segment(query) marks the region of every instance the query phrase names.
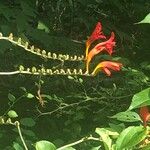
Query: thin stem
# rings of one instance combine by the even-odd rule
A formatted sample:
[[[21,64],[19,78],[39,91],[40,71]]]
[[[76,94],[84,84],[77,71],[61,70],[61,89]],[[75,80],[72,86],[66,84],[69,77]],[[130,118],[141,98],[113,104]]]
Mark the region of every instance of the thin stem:
[[[75,142],[68,144],[57,149],[58,150],[62,150],[68,147],[70,147],[76,145],[85,141],[91,140],[100,141],[100,139],[98,138],[94,138],[96,137],[88,136],[90,137],[85,137]]]
[[[12,75],[19,74],[21,72],[19,71],[13,71],[11,72],[0,72],[0,75]]]
[[[14,105],[15,104],[25,96],[26,95],[23,95],[21,96],[20,97],[16,99],[17,100],[13,102],[5,112],[3,115],[4,117],[6,114]]]
[[[77,102],[69,104],[65,104],[64,106],[59,107],[52,111],[48,112],[41,112],[37,107],[37,110],[39,114],[37,117],[37,118],[44,115],[52,115],[52,114],[67,108],[77,106],[83,103],[90,101],[95,101],[95,99],[101,100],[106,98],[103,97],[99,98],[92,98],[88,97],[83,101]]]
[[[20,127],[20,123],[17,121],[14,123],[18,130],[20,138],[22,142],[25,149],[26,150],[28,150],[27,146],[23,138],[22,133]]]

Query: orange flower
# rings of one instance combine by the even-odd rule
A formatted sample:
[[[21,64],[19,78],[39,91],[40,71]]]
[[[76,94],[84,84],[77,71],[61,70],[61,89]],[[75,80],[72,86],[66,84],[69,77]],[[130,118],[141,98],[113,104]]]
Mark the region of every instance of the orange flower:
[[[102,26],[100,22],[98,22],[94,30],[89,38],[87,39],[86,44],[86,57],[87,59],[88,51],[90,46],[95,40],[102,39],[106,39],[105,35],[103,35],[102,28]]]
[[[98,52],[100,50],[104,47],[107,52],[111,55],[113,52],[113,47],[115,46],[116,42],[114,41],[115,37],[115,35],[113,31],[111,34],[111,37],[109,38],[110,39],[104,42],[102,42],[96,45],[94,48],[97,49]]]
[[[148,126],[147,125],[148,120],[149,122],[150,116],[149,110],[147,106],[143,106],[145,107],[141,107],[140,110],[140,116],[143,122],[144,127]]]
[[[110,69],[116,71],[120,71],[120,70],[122,66],[122,64],[120,63],[109,61],[104,61],[102,62],[97,65],[92,73],[92,75],[96,75],[99,70],[101,70],[108,76],[112,75],[111,74]]]
[[[115,37],[114,32],[112,32],[111,35],[110,39],[104,42],[102,42],[98,44],[91,50],[87,56],[86,67],[86,71],[89,72],[89,64],[92,58],[96,55],[104,50],[105,50],[111,55],[113,52],[113,48],[115,45],[114,39]]]

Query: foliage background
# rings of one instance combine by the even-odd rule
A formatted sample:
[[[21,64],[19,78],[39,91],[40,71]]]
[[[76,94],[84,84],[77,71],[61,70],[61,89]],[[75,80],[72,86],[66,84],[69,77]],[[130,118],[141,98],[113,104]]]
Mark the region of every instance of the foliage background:
[[[32,0],[28,1],[18,0],[1,0],[0,5],[0,30],[6,37],[12,32],[16,37],[20,37],[25,41],[47,51],[51,51],[56,53],[84,54],[85,50],[85,42],[98,21],[102,22],[104,33],[109,36],[110,32],[115,31],[117,44],[115,50],[116,52],[112,58],[105,55],[99,56],[100,59],[115,59],[123,63],[125,68],[122,72],[114,74],[111,79],[100,73],[96,78],[88,77],[69,79],[63,76],[45,77],[27,76],[23,75],[11,76],[0,76],[0,103],[1,107],[0,112],[2,116],[10,107],[17,112],[18,116],[17,120],[27,119],[28,123],[23,124],[24,136],[28,143],[32,143],[42,139],[52,141],[58,147],[87,135],[94,131],[96,126],[107,126],[111,119],[107,117],[127,109],[131,101],[131,97],[137,92],[149,86],[150,65],[148,66],[150,57],[149,48],[150,31],[148,25],[135,25],[135,23],[143,19],[149,12],[150,8],[150,4],[148,0],[139,0],[135,2],[134,0],[109,0],[105,1],[101,0],[50,0]],[[58,62],[48,61],[26,52],[22,49],[11,44],[5,41],[0,41],[0,71],[13,71],[21,64],[25,66],[49,67],[57,67]],[[0,126],[0,149],[11,149],[15,142],[20,143],[18,135],[11,126]],[[39,83],[41,84],[42,94],[47,95],[45,107],[41,107],[36,97]],[[25,96],[16,102],[12,104],[8,96],[9,92],[17,98],[23,95],[26,88],[27,93],[31,93],[35,96],[31,99]],[[38,110],[45,112],[51,112],[61,107],[64,103],[70,105],[48,115],[39,116]],[[95,143],[89,142],[77,146],[77,149],[90,149]],[[66,63],[66,66],[73,68],[84,68],[84,63]],[[34,149],[30,144],[30,149]],[[86,98],[90,98],[89,102]]]

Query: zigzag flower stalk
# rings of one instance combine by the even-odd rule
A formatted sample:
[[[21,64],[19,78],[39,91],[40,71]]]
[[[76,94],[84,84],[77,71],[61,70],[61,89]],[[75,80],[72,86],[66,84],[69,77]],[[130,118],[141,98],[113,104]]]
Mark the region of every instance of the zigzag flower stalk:
[[[72,56],[71,56],[67,54],[65,55],[61,54],[57,54],[49,52],[44,51],[46,50],[41,50],[38,48],[33,47],[35,46],[29,46],[29,43],[27,42],[23,42],[21,38],[18,38],[18,40],[15,40],[12,33],[7,37],[4,37],[0,32],[0,40],[5,40],[11,42],[11,43],[23,48],[25,50],[32,53],[33,54],[40,56],[44,58],[56,60],[59,60],[63,62],[66,61],[79,61],[86,60],[86,64],[85,69],[86,67],[86,71],[84,74],[82,69],[69,69],[69,68],[65,70],[63,69],[56,69],[58,70],[50,69],[46,69],[44,68],[38,69],[34,67],[25,69],[24,68],[22,65],[19,69],[19,70],[11,72],[0,72],[0,75],[5,75],[24,74],[43,75],[71,75],[90,76],[94,76],[96,75],[98,71],[102,71],[108,76],[112,75],[111,74],[111,71],[109,70],[120,71],[122,64],[120,63],[108,61],[104,61],[100,63],[95,67],[94,71],[90,74],[89,73],[89,64],[95,55],[96,55],[102,52],[102,51],[106,51],[109,55],[112,55],[113,51],[113,49],[116,43],[114,40],[115,40],[115,36],[114,32],[112,32],[110,38],[107,40],[97,44],[89,53],[89,49],[91,45],[95,40],[102,39],[106,39],[106,37],[103,33],[102,30],[102,26],[100,22],[98,22],[93,32],[86,42],[86,54],[85,59],[83,55],[79,56],[76,55]]]
[[[14,40],[13,34],[11,32],[10,35],[8,37],[4,37],[1,32],[0,34],[0,40],[5,40],[11,42],[11,43],[23,48],[24,49],[27,51],[32,53],[33,54],[40,56],[44,58],[56,60],[65,61],[83,61],[85,59],[83,55],[79,56],[76,55],[72,56],[71,56],[67,54],[59,54],[48,52],[47,52],[44,50],[38,49],[40,48],[35,48],[33,45],[31,46],[30,47],[28,42],[23,42],[21,38],[18,38],[18,40]]]
[[[106,39],[105,35],[103,35],[102,28],[102,26],[100,22],[98,22],[94,30],[89,38],[87,39],[86,44],[86,56],[85,56],[87,60],[88,52],[89,48],[91,44],[95,41],[99,39]]]

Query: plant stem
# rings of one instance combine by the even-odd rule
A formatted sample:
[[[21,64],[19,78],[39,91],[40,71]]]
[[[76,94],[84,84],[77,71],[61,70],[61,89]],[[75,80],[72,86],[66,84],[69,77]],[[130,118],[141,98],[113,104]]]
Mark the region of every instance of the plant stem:
[[[23,145],[25,149],[26,150],[28,150],[27,146],[23,138],[20,127],[20,123],[17,121],[13,124],[17,127],[19,134],[19,135],[23,144]]]
[[[100,141],[100,139],[98,138],[94,138],[96,137],[88,136],[90,137],[85,137],[77,141],[63,146],[57,149],[58,150],[62,150],[68,147],[70,147],[76,145],[85,141],[91,140]]]

